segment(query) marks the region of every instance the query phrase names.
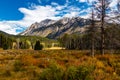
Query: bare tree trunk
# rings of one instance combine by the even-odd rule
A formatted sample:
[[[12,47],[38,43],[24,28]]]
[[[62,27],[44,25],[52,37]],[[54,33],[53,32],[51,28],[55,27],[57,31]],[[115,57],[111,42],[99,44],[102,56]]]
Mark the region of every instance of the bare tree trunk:
[[[19,45],[20,39],[18,37],[17,42],[17,49],[19,49]]]
[[[91,50],[92,56],[93,58],[95,54],[94,51],[94,38],[92,38],[92,49]]]
[[[105,0],[102,0],[102,7],[101,20],[101,53],[103,56],[105,52],[104,48],[105,50],[105,37],[104,24],[105,12]]]
[[[92,38],[91,42],[92,40],[91,44],[92,42],[91,46],[92,45],[91,49],[92,57],[94,57],[94,53],[95,55],[94,50],[94,42],[95,32],[94,34],[95,30],[94,28],[95,28],[94,16],[94,12],[92,8],[92,25],[91,23],[92,31]]]
[[[104,33],[104,29],[105,28],[101,27],[101,53],[103,56],[105,52],[104,48],[105,50],[105,44],[104,46],[105,38]]]

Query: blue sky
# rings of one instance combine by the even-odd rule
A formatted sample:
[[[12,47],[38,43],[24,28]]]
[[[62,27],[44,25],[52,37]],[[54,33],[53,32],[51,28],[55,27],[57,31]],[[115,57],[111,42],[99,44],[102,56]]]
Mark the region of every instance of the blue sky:
[[[89,18],[90,16],[90,10],[91,12],[90,6],[92,1],[94,1],[95,0],[0,0],[0,30],[1,30],[8,33],[13,34],[17,34],[23,31],[27,28],[33,23],[35,22],[39,22],[45,19],[51,19],[56,20],[60,19],[64,17],[74,17],[79,16],[83,18]],[[113,7],[116,5],[117,0],[112,0],[113,2],[109,5]],[[89,3],[87,2],[89,1]]]

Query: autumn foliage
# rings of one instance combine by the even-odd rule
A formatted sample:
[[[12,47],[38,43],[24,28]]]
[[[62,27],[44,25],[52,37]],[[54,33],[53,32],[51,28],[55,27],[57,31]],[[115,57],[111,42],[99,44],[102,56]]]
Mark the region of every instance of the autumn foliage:
[[[88,51],[72,50],[44,50],[40,51],[28,50],[9,50],[3,51],[5,50],[0,50],[0,80],[14,80],[12,79],[21,80],[120,80],[120,55],[118,54],[110,54],[108,53],[103,56],[103,55],[96,54],[94,58],[89,55],[88,56]]]

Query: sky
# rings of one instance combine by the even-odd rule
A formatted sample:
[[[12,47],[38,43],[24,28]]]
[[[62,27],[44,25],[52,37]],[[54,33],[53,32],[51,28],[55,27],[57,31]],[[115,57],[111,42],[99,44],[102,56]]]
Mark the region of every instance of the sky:
[[[0,0],[0,30],[10,34],[14,34],[14,35],[18,34],[23,31],[27,29],[30,25],[36,22],[39,22],[46,19],[51,19],[56,20],[60,19],[64,17],[79,17],[77,16],[84,18],[88,18],[90,17],[91,7],[90,9],[92,1],[95,1],[93,0]],[[117,0],[112,0],[111,4],[110,5],[114,10],[117,2]]]

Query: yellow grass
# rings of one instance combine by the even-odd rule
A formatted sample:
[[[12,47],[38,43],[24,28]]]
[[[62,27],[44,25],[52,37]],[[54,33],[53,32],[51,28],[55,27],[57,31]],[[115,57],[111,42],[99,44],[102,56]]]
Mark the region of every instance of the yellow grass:
[[[66,48],[60,47],[52,47],[50,48],[44,48],[44,50],[61,50]]]
[[[86,78],[88,77],[90,80],[120,80],[120,54],[112,54],[112,55],[108,53],[103,56],[99,54],[96,54],[94,58],[90,56],[90,54],[88,50],[87,51],[75,50],[61,50],[61,48],[57,47],[52,47],[51,49],[47,49],[38,51],[31,50],[25,49],[27,50],[4,50],[0,49],[0,80],[41,80],[40,78],[42,77],[46,77],[51,80],[52,80],[50,76],[53,76],[54,71],[58,71],[56,69],[60,70],[64,74],[61,80],[70,80],[64,77],[66,76],[66,77],[73,73],[73,74],[77,74],[76,73],[80,75],[80,74],[87,75]],[[81,73],[77,73],[76,70],[80,70],[80,72]],[[55,72],[56,75],[60,73],[61,72]],[[72,69],[72,73],[68,71]],[[87,73],[83,73],[86,71],[87,71]],[[81,69],[82,70],[84,71],[81,72]],[[43,76],[43,74],[47,74],[45,75]],[[75,75],[72,76],[76,77]],[[43,80],[45,79],[41,79]],[[55,78],[54,80],[56,80]],[[89,73],[90,72],[92,73]]]

